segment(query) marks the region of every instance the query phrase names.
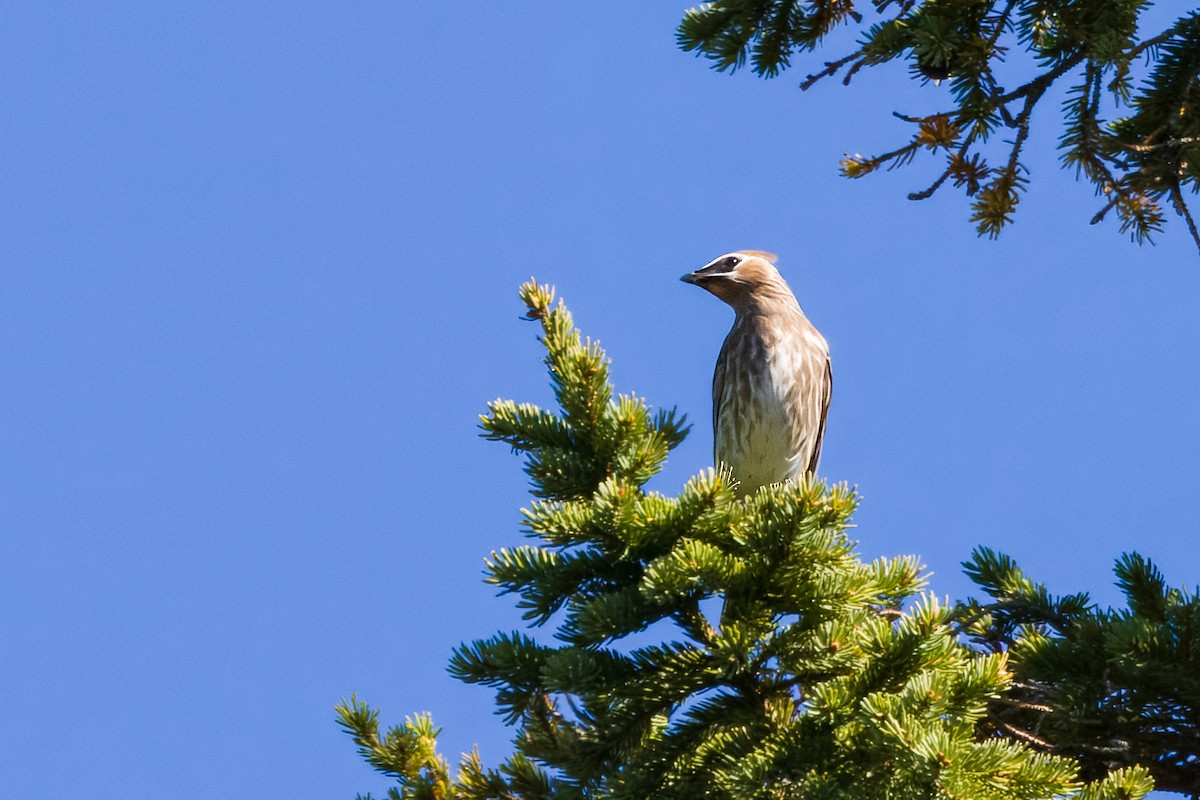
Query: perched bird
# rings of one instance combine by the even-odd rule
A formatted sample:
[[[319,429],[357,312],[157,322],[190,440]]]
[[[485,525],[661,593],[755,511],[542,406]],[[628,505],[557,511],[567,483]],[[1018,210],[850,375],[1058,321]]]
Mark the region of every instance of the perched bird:
[[[832,388],[831,366],[827,342],[806,317],[788,285],[774,266],[774,254],[748,250],[723,255],[701,268],[682,277],[682,281],[702,287],[732,307],[737,315],[718,356],[713,382],[714,447],[716,464],[730,470],[742,495],[764,485],[802,478],[817,468]]]

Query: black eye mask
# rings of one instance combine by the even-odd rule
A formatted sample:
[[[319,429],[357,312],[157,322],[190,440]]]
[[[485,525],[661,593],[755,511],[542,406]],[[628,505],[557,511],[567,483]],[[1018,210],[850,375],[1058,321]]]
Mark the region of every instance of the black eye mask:
[[[727,256],[697,271],[697,275],[716,275],[731,272],[743,259],[737,256]]]

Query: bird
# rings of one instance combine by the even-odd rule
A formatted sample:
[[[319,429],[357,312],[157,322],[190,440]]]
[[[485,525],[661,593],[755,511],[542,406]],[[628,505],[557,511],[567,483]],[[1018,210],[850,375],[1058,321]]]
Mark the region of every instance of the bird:
[[[743,497],[762,486],[803,479],[804,475],[816,472],[832,393],[832,372],[828,343],[806,316],[788,285],[775,266],[777,256],[763,251],[743,250],[724,254],[680,279],[704,289],[733,308],[736,317],[718,355],[712,384],[715,463],[733,477],[737,494]]]

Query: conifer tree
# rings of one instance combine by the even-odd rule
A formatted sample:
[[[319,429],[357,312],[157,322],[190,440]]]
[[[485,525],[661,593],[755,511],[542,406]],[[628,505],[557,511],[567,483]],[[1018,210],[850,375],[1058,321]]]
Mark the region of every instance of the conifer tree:
[[[353,696],[338,706],[340,720],[369,764],[398,780],[389,797],[529,800],[750,798],[1083,798],[1101,800],[1142,797],[1152,785],[1145,769],[1129,767],[1080,784],[1075,760],[997,733],[987,715],[1013,682],[1006,648],[973,647],[963,638],[963,612],[925,593],[921,566],[912,556],[861,562],[847,533],[857,500],[852,490],[815,481],[766,487],[740,500],[722,475],[702,471],[671,497],[645,487],[686,432],[685,419],[671,410],[654,413],[635,395],[614,396],[606,356],[596,341],[583,338],[550,288],[531,281],[520,288],[530,318],[539,321],[557,410],[497,399],[482,419],[484,436],[522,453],[536,499],[521,513],[531,544],[494,552],[487,561],[488,582],[516,598],[531,631],[502,632],[458,647],[449,666],[453,676],[494,689],[499,713],[516,729],[512,753],[495,769],[485,767],[477,753],[465,755],[454,773],[436,748],[437,731],[428,715],[417,715],[381,734],[376,711]]]
[[[938,153],[943,163],[934,182],[908,199],[927,199],[948,181],[971,197],[972,218],[980,234],[995,237],[1011,220],[1030,175],[1021,161],[1036,107],[1055,83],[1069,87],[1068,101],[1062,106],[1061,162],[1091,183],[1101,200],[1093,225],[1114,211],[1124,232],[1140,243],[1162,228],[1166,203],[1183,219],[1199,248],[1200,235],[1185,196],[1200,188],[1200,12],[1177,2],[1179,17],[1162,30],[1143,31],[1138,26],[1151,0],[871,0],[716,0],[688,10],[678,28],[679,46],[706,56],[717,70],[733,70],[748,63],[759,76],[774,77],[790,66],[793,55],[816,49],[839,25],[863,25],[857,48],[806,77],[802,89],[840,73],[845,84],[861,69],[903,60],[916,80],[948,87],[931,87],[934,109],[914,114],[892,112],[914,127],[909,141],[877,156],[848,155],[841,164],[843,174],[853,178],[909,163],[921,152]],[[1020,54],[1032,69],[1003,65]],[[1001,138],[1006,146],[989,150],[987,143]]]
[[[1010,557],[979,547],[963,566],[990,599],[960,604],[958,615],[964,631],[981,651],[1010,652],[1014,678],[1006,694],[994,701],[985,723],[999,734],[1025,742],[1043,752],[1068,755],[1079,761],[1083,777],[1097,777],[1126,766],[1144,765],[1160,789],[1200,797],[1200,599],[1195,592],[1167,588],[1162,572],[1138,553],[1122,555],[1113,571],[1129,605],[1123,609],[1100,609],[1083,592],[1057,597],[1026,577]]]

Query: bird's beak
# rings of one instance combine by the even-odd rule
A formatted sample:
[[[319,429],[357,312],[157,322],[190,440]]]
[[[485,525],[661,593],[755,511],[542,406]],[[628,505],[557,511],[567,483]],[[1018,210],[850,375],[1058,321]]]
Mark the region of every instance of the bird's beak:
[[[702,277],[698,272],[693,271],[684,275],[679,279],[683,282],[696,285]]]

